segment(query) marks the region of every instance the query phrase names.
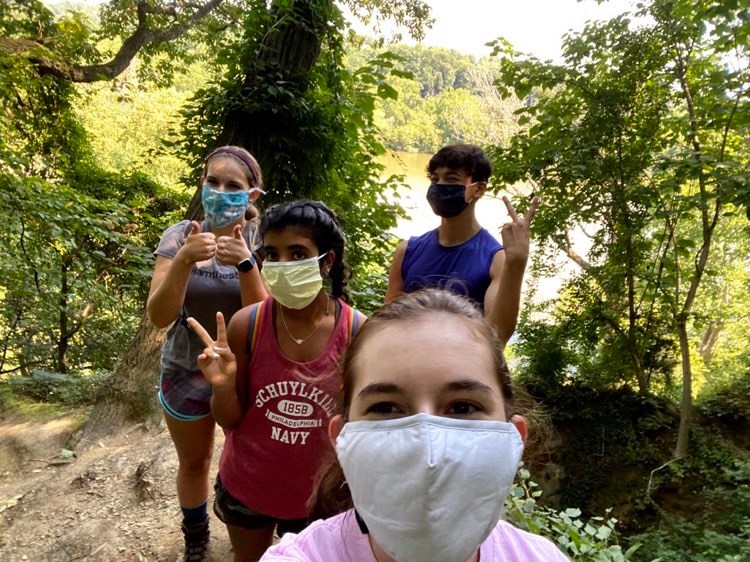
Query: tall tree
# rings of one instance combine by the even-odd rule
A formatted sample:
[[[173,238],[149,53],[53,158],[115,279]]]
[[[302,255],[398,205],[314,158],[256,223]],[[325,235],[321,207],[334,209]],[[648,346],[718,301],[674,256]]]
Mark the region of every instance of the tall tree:
[[[605,23],[590,23],[582,33],[569,35],[564,42],[564,64],[554,65],[519,55],[501,43],[497,50],[505,55],[499,87],[508,95],[511,87],[526,103],[519,121],[529,127],[508,146],[494,151],[499,176],[509,181],[530,180],[548,202],[535,222],[536,234],[563,249],[583,267],[591,289],[585,300],[598,311],[604,337],[621,350],[642,393],[650,392],[649,361],[658,355],[653,347],[663,340],[665,321],[679,347],[682,390],[680,431],[674,453],[677,459],[686,456],[692,411],[692,379],[690,330],[696,298],[708,266],[717,225],[750,204],[747,185],[750,156],[748,146],[750,59],[750,11],[745,1],[719,4],[701,0],[653,0],[641,5],[639,27],[626,15]],[[572,229],[581,228],[592,233],[589,256],[577,256],[570,243]],[[698,233],[691,230],[692,224],[701,224]]]
[[[343,18],[330,0],[252,0],[243,22],[242,40],[218,50],[218,58],[228,67],[223,79],[198,93],[194,106],[186,111],[184,141],[179,144],[198,169],[203,158],[215,145],[234,144],[246,147],[257,157],[264,171],[266,186],[265,204],[301,197],[322,198],[341,214],[350,243],[350,260],[357,264],[385,262],[389,246],[388,230],[394,225],[397,207],[385,200],[379,177],[382,168],[374,158],[385,150],[377,138],[372,119],[376,96],[394,95],[384,79],[389,63],[379,58],[352,75],[343,66]],[[143,320],[132,344],[115,373],[116,392],[102,401],[92,414],[84,434],[88,438],[107,431],[127,419],[137,419],[154,404],[152,397],[145,400],[141,389],[152,387],[158,368],[160,335]],[[368,11],[377,10],[402,22],[416,33],[429,15],[421,1],[403,3],[387,0],[356,3]],[[185,217],[201,217],[200,196],[197,189]]]
[[[216,143],[243,144],[260,156],[271,192],[268,201],[309,195],[330,201],[342,211],[352,243],[354,262],[364,263],[388,251],[388,232],[398,209],[384,200],[375,155],[383,150],[371,125],[375,97],[394,94],[385,81],[387,61],[378,59],[356,73],[345,72],[341,63],[344,23],[338,10],[327,0],[277,0],[269,3],[255,0],[206,0],[188,3],[171,0],[110,0],[101,10],[97,28],[81,13],[71,12],[55,15],[39,1],[0,0],[0,103],[10,121],[1,120],[0,167],[5,185],[21,186],[21,179],[49,181],[50,189],[35,192],[51,196],[50,214],[55,212],[59,192],[52,187],[68,181],[72,190],[82,187],[83,170],[77,166],[80,154],[86,153],[86,139],[68,107],[76,93],[72,83],[108,80],[120,73],[137,54],[140,83],[168,84],[179,65],[205,55],[212,69],[205,78],[208,85],[188,114],[183,148],[196,165]],[[114,372],[112,385],[101,399],[87,427],[86,437],[109,432],[128,419],[140,419],[154,413],[153,390],[158,372],[158,357],[163,334],[142,318],[133,341]],[[417,37],[429,19],[429,10],[423,0],[349,0],[345,3],[363,18],[391,18]],[[70,301],[58,299],[62,335],[80,333],[78,320],[92,315],[77,314]],[[78,200],[61,224],[62,248],[76,248],[69,224],[78,220],[93,226]],[[74,263],[88,274],[92,268],[72,255],[58,277],[65,279]],[[80,150],[71,152],[63,139],[77,137]],[[104,227],[96,233],[118,237],[122,233]],[[57,348],[67,353],[71,340],[63,337]],[[200,215],[200,208],[192,205],[186,216]],[[18,193],[10,193],[8,201],[19,205]],[[34,231],[43,235],[44,215]],[[92,196],[103,198],[91,181]],[[11,299],[3,311],[13,315],[13,310]],[[32,193],[27,208],[34,209]],[[85,202],[95,208],[96,199]],[[190,129],[196,123],[206,128]]]

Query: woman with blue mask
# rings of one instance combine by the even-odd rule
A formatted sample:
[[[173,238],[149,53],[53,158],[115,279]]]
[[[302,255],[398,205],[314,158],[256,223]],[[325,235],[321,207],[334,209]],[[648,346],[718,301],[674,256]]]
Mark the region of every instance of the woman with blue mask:
[[[186,317],[195,317],[210,329],[215,329],[215,311],[221,311],[226,318],[231,318],[240,308],[265,299],[266,291],[257,269],[253,252],[258,224],[257,213],[251,203],[261,194],[262,175],[257,162],[250,153],[240,147],[226,146],[215,150],[206,158],[200,181],[205,220],[201,222],[183,220],[165,231],[155,252],[156,260],[147,307],[150,320],[158,327],[170,326],[162,351],[159,399],[165,413],[165,419],[178,455],[177,493],[183,515],[183,530],[185,541],[185,560],[208,560],[209,536],[207,504],[215,422],[210,410],[212,389],[196,360],[204,345],[187,325]]]
[[[197,362],[213,387],[212,412],[217,422],[227,431],[216,484],[215,513],[227,526],[236,561],[258,560],[272,542],[273,533],[298,532],[308,524],[307,501],[312,491],[314,476],[328,446],[326,427],[336,411],[340,386],[337,365],[351,337],[365,317],[347,304],[348,269],[344,263],[345,238],[335,213],[319,201],[302,200],[269,208],[261,219],[260,234],[264,259],[261,274],[271,295],[262,302],[237,312],[225,331],[223,319],[219,314],[215,341],[193,318],[188,321],[204,342],[204,349]]]
[[[466,298],[444,290],[427,289],[402,296],[375,312],[360,330],[346,354],[342,366],[342,411],[329,424],[329,436],[336,454],[320,475],[316,492],[311,502],[313,516],[324,517],[298,535],[287,535],[264,555],[261,562],[561,562],[568,560],[549,540],[521,531],[501,520],[502,509],[521,458],[527,430],[525,419],[514,414],[510,376],[496,334],[474,305]]]

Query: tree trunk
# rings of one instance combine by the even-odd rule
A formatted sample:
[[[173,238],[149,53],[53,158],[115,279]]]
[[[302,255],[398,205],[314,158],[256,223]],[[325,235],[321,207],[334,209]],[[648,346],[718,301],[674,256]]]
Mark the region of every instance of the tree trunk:
[[[66,354],[69,346],[68,333],[68,302],[69,296],[67,256],[63,255],[61,262],[61,280],[60,295],[58,300],[59,314],[58,328],[59,334],[57,344],[57,354],[55,364],[55,368],[58,373],[67,373],[66,358]]]
[[[721,332],[724,326],[724,320],[716,320],[710,322],[702,338],[699,351],[703,360],[706,365],[710,364],[715,350],[718,344]]]
[[[284,88],[303,96],[309,85],[309,75],[321,52],[322,42],[326,35],[332,0],[294,0],[292,7],[279,8],[274,0],[268,11],[275,16],[260,46],[257,56],[248,62],[243,83],[243,95],[272,80],[284,82]],[[236,145],[244,147],[254,155],[262,170],[270,170],[278,145],[267,142],[278,128],[278,122],[286,117],[267,108],[263,111],[248,112],[240,102],[226,117],[221,133],[217,137],[215,146]],[[201,198],[201,189],[197,189],[188,207],[186,218],[193,220],[202,217]],[[306,193],[294,193],[294,197],[305,197],[311,195]],[[272,74],[274,78],[268,78],[267,73]],[[274,187],[267,184],[267,190]]]
[[[82,432],[80,443],[91,444],[103,436],[115,432],[129,422],[158,420],[160,413],[157,404],[156,395],[158,384],[160,356],[166,330],[156,328],[150,321],[144,311],[135,335],[124,355],[111,376],[111,383],[100,397]]]
[[[101,436],[112,433],[127,423],[157,418],[160,412],[156,400],[160,353],[165,331],[156,329],[144,314],[141,319],[137,333],[114,372],[112,385],[95,408],[84,429],[82,438],[84,442],[93,443]],[[244,82],[246,88],[265,78],[259,75],[258,69],[272,66],[278,74],[300,93],[308,87],[309,73],[318,58],[329,21],[327,16],[332,0],[295,0],[293,7],[294,17],[289,17],[287,12],[277,9],[274,2],[270,9],[276,11],[277,17],[272,28],[274,32],[267,33],[256,59],[249,61]],[[262,168],[272,159],[265,154],[269,149],[266,140],[273,133],[274,120],[280,118],[269,111],[267,116],[251,115],[239,107],[229,113],[217,141],[217,146],[231,144],[243,146],[256,156]],[[184,217],[191,220],[202,217],[200,189],[197,189]]]
[[[673,454],[675,459],[680,459],[686,457],[688,448],[689,436],[692,420],[692,376],[689,349],[689,343],[685,318],[681,318],[678,322],[677,329],[679,339],[682,364],[682,393],[680,421],[677,443]]]

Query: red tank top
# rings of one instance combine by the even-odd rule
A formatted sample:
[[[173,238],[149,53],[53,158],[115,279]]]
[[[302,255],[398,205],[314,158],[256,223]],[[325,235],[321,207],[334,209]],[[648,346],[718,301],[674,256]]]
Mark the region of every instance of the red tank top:
[[[256,512],[280,519],[295,519],[307,517],[306,503],[312,491],[313,479],[326,451],[330,446],[327,434],[328,421],[336,412],[340,389],[340,378],[337,371],[338,361],[348,345],[350,316],[356,312],[340,300],[340,313],[329,341],[319,356],[308,362],[297,362],[284,355],[277,343],[273,326],[273,299],[268,297],[261,308],[251,360],[246,375],[249,379],[249,401],[248,408],[239,424],[227,431],[219,469],[222,484],[231,495]]]

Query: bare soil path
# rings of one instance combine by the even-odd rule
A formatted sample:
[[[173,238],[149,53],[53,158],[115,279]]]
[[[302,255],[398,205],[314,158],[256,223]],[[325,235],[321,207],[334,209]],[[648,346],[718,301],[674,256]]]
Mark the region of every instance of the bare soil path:
[[[0,422],[0,559],[5,562],[26,561],[104,561],[121,560],[174,562],[182,559],[181,520],[174,483],[177,467],[177,458],[168,433],[164,427],[149,430],[136,426],[87,447],[76,457],[65,458],[64,443],[80,419],[63,415],[56,419],[39,422]],[[212,515],[212,560],[231,560],[230,544],[224,526]],[[215,475],[223,438],[222,431],[217,429],[213,471]]]

